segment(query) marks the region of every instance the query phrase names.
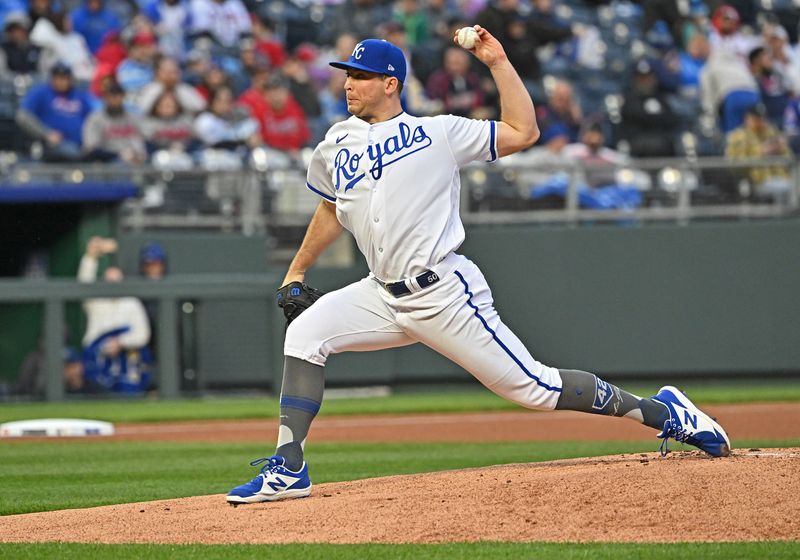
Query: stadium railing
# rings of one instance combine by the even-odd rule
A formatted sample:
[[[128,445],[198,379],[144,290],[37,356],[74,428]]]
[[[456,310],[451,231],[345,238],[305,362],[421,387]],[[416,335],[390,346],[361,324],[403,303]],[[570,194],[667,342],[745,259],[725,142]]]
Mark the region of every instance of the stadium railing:
[[[601,166],[576,163],[569,166],[485,165],[468,166],[462,169],[462,217],[465,224],[560,223],[564,224],[667,221],[684,224],[694,220],[778,218],[796,214],[800,199],[800,175],[795,158],[767,158],[756,161],[732,161],[724,158],[633,159],[624,165]],[[150,166],[134,167],[91,164],[28,164],[0,159],[0,189],[11,186],[20,189],[33,184],[132,183],[139,193],[121,204],[118,213],[120,227],[127,232],[169,229],[240,231],[247,236],[305,227],[320,198],[305,188],[305,170],[300,162],[283,162],[278,166],[264,165],[260,168],[168,170]],[[601,209],[584,207],[580,178],[598,172],[608,174],[607,184],[628,188],[638,193],[639,203]],[[528,195],[531,185],[524,183],[531,172],[541,174],[548,171],[568,177],[564,195],[532,199]],[[784,189],[765,193],[753,186],[748,177],[750,168],[782,168],[786,173]],[[302,235],[300,229],[291,235]]]

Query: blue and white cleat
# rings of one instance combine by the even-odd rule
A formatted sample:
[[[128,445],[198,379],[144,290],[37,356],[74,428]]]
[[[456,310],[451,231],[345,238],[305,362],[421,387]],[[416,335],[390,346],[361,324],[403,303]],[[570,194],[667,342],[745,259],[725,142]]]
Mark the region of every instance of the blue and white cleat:
[[[669,412],[670,418],[664,422],[663,431],[656,435],[664,440],[661,446],[662,457],[668,453],[667,441],[670,437],[682,443],[687,443],[696,447],[715,457],[722,457],[731,455],[731,446],[729,438],[724,430],[716,421],[700,410],[677,388],[670,386],[666,386],[661,388],[657,394],[652,399],[665,405]]]
[[[255,503],[305,497],[311,493],[312,485],[308,473],[308,468],[305,462],[300,470],[296,472],[290,470],[284,466],[285,460],[282,456],[276,455],[271,457],[258,459],[250,463],[252,467],[266,462],[258,476],[249,482],[231,490],[227,496],[227,502],[234,507],[240,504]]]

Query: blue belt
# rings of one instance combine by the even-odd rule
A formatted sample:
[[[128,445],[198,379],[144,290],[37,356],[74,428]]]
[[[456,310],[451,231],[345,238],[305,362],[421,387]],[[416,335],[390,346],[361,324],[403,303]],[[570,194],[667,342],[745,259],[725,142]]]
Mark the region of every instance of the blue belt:
[[[380,283],[388,292],[397,297],[413,293],[406,284],[406,281],[399,281],[392,283]],[[421,289],[426,288],[438,282],[440,278],[436,273],[430,270],[427,270],[414,279]]]

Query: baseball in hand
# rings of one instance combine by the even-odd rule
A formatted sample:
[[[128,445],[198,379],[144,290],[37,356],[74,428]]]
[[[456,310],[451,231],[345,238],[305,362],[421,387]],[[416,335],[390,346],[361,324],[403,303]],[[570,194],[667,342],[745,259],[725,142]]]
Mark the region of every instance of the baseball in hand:
[[[460,46],[466,49],[471,49],[474,47],[475,43],[478,38],[478,33],[474,28],[470,27],[464,27],[459,29],[457,33],[457,41]]]

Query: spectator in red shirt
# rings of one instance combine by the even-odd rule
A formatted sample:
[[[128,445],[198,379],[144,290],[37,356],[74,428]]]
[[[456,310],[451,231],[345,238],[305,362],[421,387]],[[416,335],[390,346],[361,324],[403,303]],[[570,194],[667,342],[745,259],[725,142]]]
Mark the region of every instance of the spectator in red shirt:
[[[252,34],[254,41],[256,51],[266,57],[273,68],[280,68],[284,63],[287,56],[286,51],[282,43],[275,34],[275,24],[267,17],[254,15],[252,18]]]
[[[127,49],[123,42],[119,31],[112,31],[105,36],[98,50],[95,54],[96,64],[90,87],[92,93],[98,97],[102,95],[103,91],[103,83],[108,77],[115,79],[117,68],[127,56]]]
[[[444,112],[465,117],[473,117],[473,112],[483,106],[483,96],[480,76],[470,69],[470,55],[462,47],[450,47],[445,50],[443,64],[443,69],[438,70],[429,77],[427,84],[427,94],[432,99],[440,100],[443,104]]]
[[[262,139],[267,146],[280,150],[293,152],[303,147],[310,137],[310,133],[306,116],[297,102],[291,95],[286,78],[279,74],[273,74],[267,78],[263,76],[253,79],[253,86],[240,97],[239,102],[249,108],[253,117],[259,122]]]
[[[250,74],[250,87],[241,94],[237,101],[241,105],[247,107],[254,118],[258,118],[258,115],[265,111],[267,103],[264,94],[266,84],[270,79],[272,72],[271,68],[265,64],[254,68]]]

